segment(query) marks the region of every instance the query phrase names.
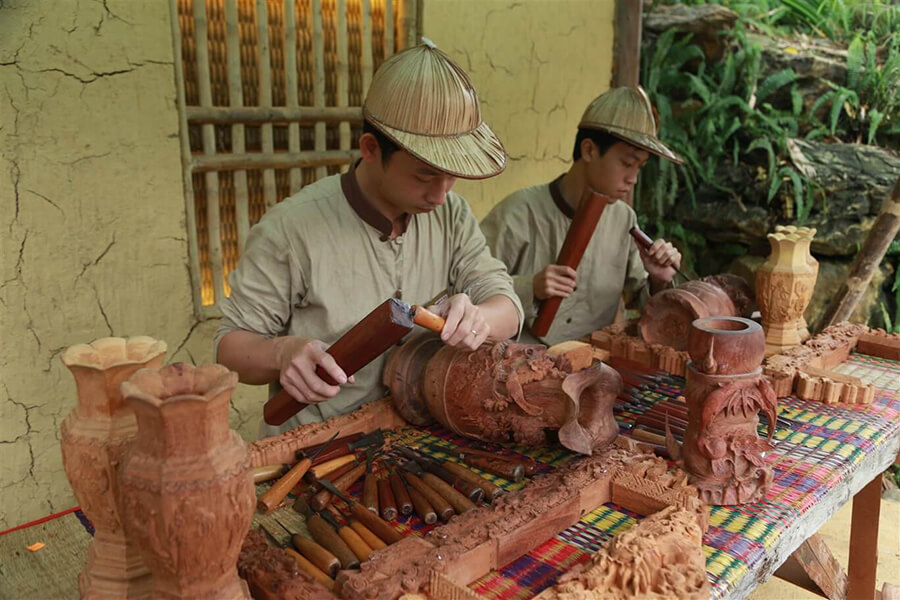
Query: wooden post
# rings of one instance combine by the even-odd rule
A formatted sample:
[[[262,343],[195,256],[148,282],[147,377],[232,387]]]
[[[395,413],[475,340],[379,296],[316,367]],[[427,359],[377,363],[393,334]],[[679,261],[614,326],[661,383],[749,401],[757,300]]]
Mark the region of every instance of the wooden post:
[[[853,497],[848,569],[847,600],[872,600],[875,596],[879,518],[881,504],[882,476],[880,473]]]
[[[312,0],[313,48],[315,69],[314,88],[314,106],[324,108],[326,103],[325,96],[326,79],[325,74],[325,61],[324,38],[322,16],[322,0]],[[314,129],[314,151],[323,153],[326,149],[326,122],[316,122]],[[316,170],[316,179],[324,178],[327,174],[326,166],[318,166]]]
[[[238,28],[238,19],[237,0],[225,0],[226,43],[229,96],[229,102],[230,108],[243,107],[243,99],[241,73],[240,42],[240,36]],[[235,201],[235,214],[238,238],[238,251],[242,253],[249,230],[249,197],[246,171],[239,170],[234,173]],[[241,123],[235,123],[231,125],[232,139],[232,153],[238,155],[245,154],[245,126]]]
[[[361,4],[362,52],[362,92],[364,98],[368,91],[373,72],[372,41],[372,17],[371,0],[361,0]]]
[[[640,74],[640,59],[642,24],[642,0],[616,0],[615,11],[613,70],[612,87],[635,86],[639,84]]]
[[[346,107],[349,103],[349,79],[347,10],[346,0],[336,0],[336,11],[337,23],[336,27],[337,53],[337,106]],[[344,150],[349,150],[351,146],[350,136],[351,132],[349,123],[343,122],[339,124],[339,149]]]
[[[384,61],[394,54],[395,46],[393,3],[393,0],[385,0],[384,5]]]
[[[299,106],[297,72],[297,54],[296,33],[295,0],[284,0],[285,28],[285,38],[284,43],[286,80],[286,104],[289,109],[295,109]],[[299,124],[291,122],[288,126],[288,135],[289,153],[300,153],[300,139]],[[294,167],[289,170],[290,194],[297,192],[302,185],[302,174],[300,168]]]
[[[223,261],[220,226],[218,174],[212,170],[205,174],[207,209],[208,241],[214,288],[214,302],[225,299]],[[197,53],[197,68],[199,88],[199,98],[201,106],[212,106],[208,45],[206,4],[204,0],[193,0],[193,12],[195,23],[195,38]],[[215,133],[213,124],[202,125],[202,133],[204,156],[211,156],[216,154]]]
[[[176,85],[177,103],[179,114],[179,121],[183,186],[185,198],[185,215],[188,234],[188,245],[192,294],[193,303],[195,312],[199,314],[202,309],[201,276],[197,236],[196,209],[193,188],[193,183],[188,125],[186,114],[186,103],[181,38],[177,0],[169,0]]]
[[[846,280],[832,301],[823,319],[825,327],[848,320],[861,299],[866,292],[876,271],[888,248],[900,230],[900,180],[899,178],[889,197],[884,200],[879,214],[856,257],[851,267]]]
[[[400,51],[415,46],[417,42],[417,0],[397,0],[397,17],[398,31],[396,32],[397,46],[397,50]]]
[[[259,67],[259,104],[263,107],[272,107],[272,85],[267,0],[257,0],[258,63]],[[264,199],[266,208],[273,206],[277,201],[277,194],[274,170],[269,169],[263,169],[263,187]],[[262,154],[274,155],[273,130],[271,122],[261,126]]]

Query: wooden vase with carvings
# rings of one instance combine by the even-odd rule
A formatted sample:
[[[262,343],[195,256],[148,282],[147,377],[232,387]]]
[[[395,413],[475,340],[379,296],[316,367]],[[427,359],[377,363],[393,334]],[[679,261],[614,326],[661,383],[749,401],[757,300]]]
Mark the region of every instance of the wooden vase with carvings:
[[[713,317],[694,321],[690,335],[688,351],[691,357],[687,370],[685,394],[688,408],[688,423],[681,452],[685,470],[691,474],[691,481],[698,489],[702,500],[708,504],[727,505],[744,504],[762,499],[772,482],[773,472],[765,463],[764,453],[769,450],[777,414],[777,400],[770,384],[762,375],[761,364],[765,348],[765,339],[761,327],[753,321],[737,317]],[[757,428],[761,409],[768,416],[770,425],[768,440],[759,439]]]
[[[716,316],[736,316],[749,317],[753,309],[751,288],[741,277],[730,274],[720,274],[686,282],[676,287],[662,290],[652,296],[644,308],[639,325],[642,339],[651,344],[660,344],[680,351],[686,350],[691,324],[695,319]]]
[[[250,471],[250,458],[243,441],[228,425],[229,401],[238,379],[237,374],[220,365],[197,367],[180,363],[157,369],[143,369],[121,385],[123,394],[137,416],[138,436],[126,457],[120,476],[125,530],[129,537],[139,543],[145,562],[153,574],[153,598],[189,599],[249,598],[246,583],[237,576],[236,563],[242,542],[248,531],[255,504],[255,492]]]
[[[611,443],[619,432],[611,407],[622,385],[621,377],[614,369],[600,362],[576,371],[564,358],[554,359],[543,345],[529,345],[506,341],[485,344],[474,353],[445,346],[436,338],[436,345],[417,337],[395,350],[388,359],[386,373],[394,375],[385,381],[392,393],[393,402],[404,417],[416,419],[431,417],[458,434],[487,441],[545,445],[559,441],[563,446],[586,455]]]
[[[84,598],[147,598],[150,594],[150,575],[136,546],[127,539],[122,525],[117,472],[127,447],[135,438],[137,427],[134,411],[126,405],[120,391],[120,384],[140,368],[158,368],[165,358],[166,343],[148,337],[102,338],[91,343],[71,346],[61,356],[62,363],[74,374],[77,390],[77,405],[67,416],[61,426],[60,435],[63,465],[68,479],[83,512],[91,521],[96,532],[88,549],[85,567],[79,578],[80,596]]]
[[[817,278],[819,267],[819,263],[811,254],[811,244],[814,239],[817,230],[815,228],[799,227],[791,225],[789,226],[779,226],[775,226],[775,233],[781,233],[788,234],[795,233],[804,238],[808,238],[810,242],[810,246],[807,246],[806,261],[810,265],[814,272],[813,287]],[[805,316],[801,316],[798,325],[798,334],[802,343],[808,340],[811,336]]]
[[[802,322],[804,312],[811,299],[818,271],[818,263],[810,256],[810,245],[814,231],[802,227],[803,231],[795,229],[790,231],[772,233],[767,236],[771,246],[771,253],[767,261],[758,269],[756,277],[756,295],[766,339],[766,357],[775,354],[802,342],[800,330],[804,328]]]

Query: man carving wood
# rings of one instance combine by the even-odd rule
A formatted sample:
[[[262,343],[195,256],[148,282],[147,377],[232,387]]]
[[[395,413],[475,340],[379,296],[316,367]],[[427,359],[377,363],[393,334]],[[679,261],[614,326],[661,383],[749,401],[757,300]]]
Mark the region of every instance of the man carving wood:
[[[445,344],[475,350],[487,339],[503,339],[517,334],[524,314],[502,263],[492,257],[466,201],[451,191],[457,177],[480,180],[500,173],[506,165],[506,150],[482,118],[476,92],[467,74],[428,40],[422,45],[397,54],[385,62],[375,74],[363,107],[365,122],[360,142],[361,159],[345,174],[325,177],[272,208],[251,231],[241,261],[230,277],[231,295],[222,305],[223,324],[216,336],[217,360],[239,373],[242,382],[253,384],[279,383],[296,401],[311,404],[280,427],[265,429],[270,434],[351,411],[383,395],[379,380],[385,358],[378,358],[349,379],[325,349],[389,296],[418,304],[446,287],[452,295],[435,310],[447,320],[441,336]],[[319,366],[339,385],[329,385],[314,372]]]
[[[657,126],[649,101],[642,89],[622,87],[611,90],[596,98],[587,108],[580,122],[573,152],[574,162],[569,171],[552,182],[520,190],[507,197],[488,214],[481,226],[494,255],[505,263],[513,279],[530,325],[537,314],[540,301],[556,297],[564,299],[549,331],[539,339],[549,345],[582,337],[612,323],[623,291],[630,305],[641,304],[646,297],[669,283],[680,265],[681,255],[670,243],[658,238],[647,251],[635,245],[628,232],[638,221],[631,207],[622,202],[636,183],[638,173],[652,154],[677,163],[683,161],[656,138]],[[591,192],[605,196],[608,202],[577,269],[555,263],[579,205]],[[523,334],[522,341],[534,341],[534,337]]]

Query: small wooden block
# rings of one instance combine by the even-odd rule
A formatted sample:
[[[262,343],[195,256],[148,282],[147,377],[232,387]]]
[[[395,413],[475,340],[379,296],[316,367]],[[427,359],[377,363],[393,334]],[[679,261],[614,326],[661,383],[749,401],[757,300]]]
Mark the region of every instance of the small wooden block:
[[[547,349],[547,355],[555,360],[558,367],[565,371],[573,373],[590,367],[593,361],[593,350],[591,345],[578,341],[567,341],[554,345]]]
[[[860,378],[840,373],[833,370],[817,368],[812,366],[806,366],[799,369],[803,372],[814,377],[822,377],[830,379],[837,382],[858,386],[863,385],[863,381]]]
[[[575,495],[564,503],[553,507],[546,512],[544,516],[535,518],[523,526],[505,535],[498,537],[497,557],[494,568],[502,567],[539,546],[560,532],[574,524],[581,518],[580,505],[580,495]]]
[[[900,360],[900,335],[880,335],[869,333],[860,334],[856,347],[856,351],[864,354],[892,360]]]
[[[490,540],[470,550],[456,560],[446,566],[443,575],[445,579],[459,586],[466,586],[487,574],[497,563],[497,540]]]

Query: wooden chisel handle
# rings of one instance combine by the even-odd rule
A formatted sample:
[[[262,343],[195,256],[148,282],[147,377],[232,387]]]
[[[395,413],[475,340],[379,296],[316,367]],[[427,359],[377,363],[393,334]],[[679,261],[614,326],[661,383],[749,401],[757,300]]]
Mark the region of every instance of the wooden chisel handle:
[[[451,471],[444,468],[445,463],[441,463],[441,468],[433,473],[444,481],[454,489],[467,498],[474,504],[480,503],[484,496],[484,492],[483,488]]]
[[[341,476],[348,472],[360,464],[358,461],[354,461],[345,465],[318,479],[326,480],[332,483]],[[308,476],[304,478],[310,484],[309,489],[312,493],[316,493],[322,490],[324,488],[315,480],[317,478]]]
[[[434,509],[422,493],[413,487],[408,489],[408,493],[416,512],[425,524],[433,524],[437,519],[437,515],[434,510]],[[452,515],[452,508],[450,508],[451,513]]]
[[[351,454],[346,454],[318,464],[314,462],[309,471],[311,473],[317,478],[321,478],[333,472],[347,464],[353,463],[356,459],[355,455]]]
[[[340,491],[344,492],[364,474],[365,468],[365,464],[360,464],[335,480],[332,485]],[[315,494],[310,502],[310,506],[316,510],[322,510],[329,504],[332,499],[332,494],[328,490],[324,489]]]
[[[276,508],[300,480],[310,467],[311,462],[307,457],[300,461],[286,474],[280,479],[258,499],[257,506],[260,511],[266,513],[270,512]]]
[[[377,479],[378,501],[381,511],[382,518],[387,521],[393,521],[397,516],[397,511],[395,499],[391,489],[389,479]]]
[[[360,562],[358,558],[337,533],[326,521],[316,514],[310,514],[307,518],[307,526],[314,540],[336,556],[344,569],[354,568],[359,566]]]
[[[410,486],[410,490],[415,489],[424,497],[433,508],[439,518],[443,521],[448,521],[455,513],[454,509],[448,501],[434,489],[416,475],[412,473],[407,473],[406,476]]]
[[[412,512],[413,508],[410,496],[406,487],[399,475],[395,472],[391,472],[389,476],[389,481],[399,513],[404,516],[408,515]]]
[[[254,484],[265,482],[274,479],[278,478],[287,473],[291,469],[290,465],[282,464],[277,464],[271,465],[257,467],[251,470]]]
[[[319,582],[329,590],[333,589],[334,583],[332,578],[318,568],[303,556],[298,553],[294,550],[290,548],[285,548],[284,551],[295,560],[299,568]]]
[[[483,450],[471,448],[466,448],[460,451],[463,454],[484,457],[499,461],[512,463],[516,465],[522,464],[525,476],[533,476],[539,473],[540,464],[530,457],[516,458],[506,456]]]
[[[476,508],[475,504],[470,500],[434,474],[425,472],[422,477],[423,481],[433,488],[451,504],[456,511],[460,514]]]
[[[292,537],[292,543],[297,551],[301,554],[332,579],[335,575],[340,567],[340,561],[329,551],[313,540],[295,533]]]
[[[524,477],[524,467],[522,464],[484,457],[468,455],[464,454],[462,459],[466,464],[512,481],[521,481]]]
[[[413,321],[420,326],[436,333],[441,333],[442,330],[445,324],[445,319],[423,307],[417,305],[412,307],[414,311]]]
[[[370,530],[357,520],[353,519],[348,519],[351,528],[358,533],[361,538],[374,550],[379,550],[388,546],[384,541],[379,538]]]
[[[483,490],[486,501],[491,502],[499,496],[503,494],[504,490],[492,482],[482,477],[476,473],[457,463],[448,460],[441,464],[448,471],[479,486]]]
[[[379,498],[377,490],[377,480],[375,476],[372,472],[367,472],[364,480],[362,496],[362,502],[365,507],[376,515],[379,513]]]
[[[383,541],[389,545],[398,542],[402,539],[402,535],[399,533],[388,523],[372,513],[357,502],[353,502],[350,507],[351,514]]]
[[[367,561],[374,550],[361,538],[357,532],[350,527],[346,526],[342,526],[337,530],[339,535],[361,562]]]

